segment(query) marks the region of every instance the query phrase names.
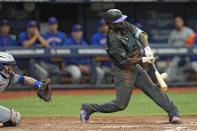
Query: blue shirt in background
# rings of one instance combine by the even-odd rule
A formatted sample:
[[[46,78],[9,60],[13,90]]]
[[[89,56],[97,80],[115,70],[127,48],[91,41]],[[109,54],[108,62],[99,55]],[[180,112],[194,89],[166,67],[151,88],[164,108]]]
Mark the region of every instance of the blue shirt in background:
[[[69,65],[73,64],[76,65],[90,65],[90,59],[88,58],[66,58],[68,59],[64,59],[66,60],[66,64]],[[79,43],[76,42],[72,36],[66,41],[65,45],[68,46],[88,46],[87,42],[82,39],[81,40]]]
[[[98,32],[94,34],[91,39],[91,45],[100,46],[106,46],[106,35],[102,34],[101,32]]]
[[[43,35],[43,37],[49,44],[49,46],[64,46],[65,43],[67,38],[65,33],[59,31],[55,34],[52,34],[49,32]],[[45,62],[45,63],[52,64],[58,64],[58,62],[54,62],[52,61],[48,58],[45,58],[41,60]]]
[[[44,35],[43,34],[43,38],[49,42],[50,46],[63,46],[65,43],[67,38],[65,33],[59,31],[55,34],[53,34],[49,33],[49,32]]]
[[[25,30],[23,33],[22,31],[19,35],[18,40],[18,44],[19,46],[23,46],[23,43],[28,40],[30,40],[30,39],[27,32]],[[39,44],[39,41],[37,40],[33,43],[34,47],[36,44]]]
[[[0,46],[3,47],[12,46],[16,46],[17,45],[16,41],[9,36],[7,35],[8,36],[4,36],[0,35]]]
[[[91,45],[96,46],[104,46],[102,47],[106,46],[106,35],[102,34],[104,33],[98,32],[94,34],[91,39]],[[101,63],[103,66],[110,67],[112,66],[112,62],[110,61],[102,61]]]

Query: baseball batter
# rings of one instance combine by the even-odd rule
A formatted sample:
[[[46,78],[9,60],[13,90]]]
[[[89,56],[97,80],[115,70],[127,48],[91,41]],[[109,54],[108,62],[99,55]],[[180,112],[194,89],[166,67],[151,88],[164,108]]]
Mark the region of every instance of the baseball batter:
[[[116,99],[110,101],[103,104],[97,104],[83,103],[81,108],[82,108],[81,112],[80,117],[82,123],[84,118],[86,123],[87,123],[91,114],[97,112],[106,113],[110,113],[120,111],[125,109],[128,105],[132,92],[135,87],[140,89],[148,96],[158,105],[168,113],[170,123],[175,124],[181,123],[178,110],[176,106],[162,90],[152,82],[146,71],[139,65],[142,63],[153,63],[155,60],[154,53],[151,49],[148,44],[147,37],[146,33],[126,21],[127,16],[122,14],[121,10],[115,9],[111,9],[104,13],[104,19],[108,26],[109,27],[107,35],[107,45],[106,50],[109,56],[113,63],[112,70],[111,70],[116,89]],[[142,57],[140,53],[140,48],[138,42],[144,46],[145,53],[146,57]]]
[[[38,90],[38,92],[37,93],[40,98],[47,102],[48,101],[50,101],[51,97],[51,89],[49,85],[51,81],[51,80],[48,79],[48,80],[42,82],[42,83],[30,77],[18,75],[13,72],[13,66],[17,65],[16,64],[13,56],[8,53],[2,52],[0,52],[0,94],[4,92],[6,87],[11,84],[23,84],[36,87]],[[0,107],[0,127],[3,126],[14,126],[18,124],[21,120],[21,114],[13,109],[9,109],[5,107],[1,106]]]

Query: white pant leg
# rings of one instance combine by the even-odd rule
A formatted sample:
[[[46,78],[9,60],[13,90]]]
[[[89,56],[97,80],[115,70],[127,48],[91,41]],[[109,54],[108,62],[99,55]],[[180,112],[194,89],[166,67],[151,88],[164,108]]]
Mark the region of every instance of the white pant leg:
[[[34,67],[35,65],[35,72],[34,70],[35,75],[39,78],[40,81],[42,81],[46,79],[47,79],[48,75],[48,74],[47,70],[40,66],[39,64],[35,63]]]
[[[41,67],[45,69],[47,72],[48,73],[48,77],[52,77],[51,78],[53,82],[54,83],[58,83],[59,81],[58,73],[60,73],[59,65],[57,64],[53,64],[42,62],[40,62]]]
[[[197,74],[197,61],[192,61],[191,64],[192,67]]]
[[[103,69],[101,67],[97,66],[96,69],[97,77],[96,82],[97,86],[99,83],[100,85],[102,81],[103,81],[105,73]]]
[[[55,64],[51,64],[43,62],[40,62],[40,65],[49,73],[47,74],[56,73],[60,72],[59,65]]]
[[[78,66],[74,65],[70,65],[66,66],[65,70],[70,74],[72,78],[72,82],[73,84],[77,84],[80,83],[80,79],[82,75],[80,70]]]
[[[179,71],[178,62],[180,61],[180,57],[174,56],[176,57],[172,57],[174,58],[172,59],[169,66],[166,70],[167,74],[168,72],[168,76],[167,80],[170,81],[180,81],[179,76]]]
[[[103,66],[102,69],[103,69],[105,74],[110,74],[111,72],[111,68],[109,67]]]

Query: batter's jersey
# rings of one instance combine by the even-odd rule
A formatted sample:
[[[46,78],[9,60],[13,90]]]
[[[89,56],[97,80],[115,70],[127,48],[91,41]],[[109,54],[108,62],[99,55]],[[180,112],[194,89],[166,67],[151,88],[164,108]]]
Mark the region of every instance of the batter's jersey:
[[[10,84],[15,84],[20,82],[21,76],[17,74],[13,73],[14,74],[9,77],[11,78],[7,78],[2,74],[0,72],[0,94],[2,94],[5,90],[6,87]]]
[[[141,56],[141,52],[140,48],[138,44],[139,41],[138,40],[134,34],[134,29],[139,30],[138,28],[131,24],[125,21],[123,25],[124,27],[120,32],[120,34],[117,33],[109,29],[108,33],[107,34],[107,45],[106,50],[113,63],[114,64],[122,67],[122,64],[127,61],[131,58],[137,58]]]

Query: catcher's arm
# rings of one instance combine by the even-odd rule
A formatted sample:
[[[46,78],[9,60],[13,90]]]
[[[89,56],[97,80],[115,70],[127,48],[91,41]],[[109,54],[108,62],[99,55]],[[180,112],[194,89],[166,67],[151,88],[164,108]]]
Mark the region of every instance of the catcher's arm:
[[[52,80],[48,79],[42,82],[40,82],[31,77],[25,76],[20,76],[19,81],[19,83],[27,85],[36,87],[37,89],[37,93],[38,97],[39,97],[45,101],[46,102],[50,101],[51,99],[51,93],[52,91],[50,85],[51,81]]]
[[[25,85],[34,86],[37,88],[39,88],[41,83],[33,78],[32,77],[24,76],[24,83]]]

